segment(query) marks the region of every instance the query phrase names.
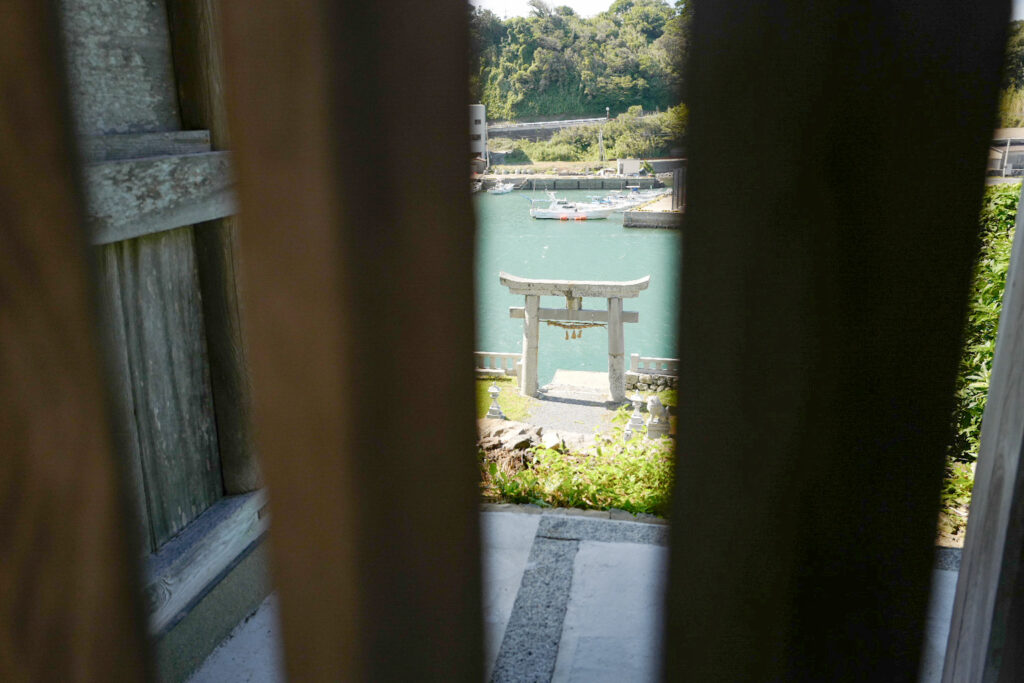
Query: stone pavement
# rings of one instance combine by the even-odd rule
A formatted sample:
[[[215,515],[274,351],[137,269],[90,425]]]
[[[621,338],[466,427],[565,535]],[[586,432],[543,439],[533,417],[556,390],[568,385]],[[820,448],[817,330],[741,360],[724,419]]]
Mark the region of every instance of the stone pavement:
[[[497,682],[544,681],[599,683],[603,681],[657,681],[668,526],[652,518],[634,522],[628,513],[553,509],[543,510],[533,506],[485,505],[482,513],[485,643],[487,678]],[[273,597],[268,599],[255,615],[238,627],[192,677],[191,683],[277,683],[283,680]],[[928,615],[921,682],[939,681],[956,580],[957,557],[945,554],[933,574],[933,596]]]

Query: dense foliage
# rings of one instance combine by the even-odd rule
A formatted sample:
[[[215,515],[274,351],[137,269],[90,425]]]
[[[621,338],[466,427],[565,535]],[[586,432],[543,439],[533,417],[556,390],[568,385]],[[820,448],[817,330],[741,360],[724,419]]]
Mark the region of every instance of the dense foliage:
[[[512,152],[505,157],[505,164],[527,163],[541,161],[597,161],[601,158],[600,145],[604,145],[605,159],[632,158],[652,158],[669,156],[680,143],[685,131],[687,120],[687,110],[685,104],[679,104],[665,112],[644,115],[638,105],[603,124],[573,127],[556,132],[548,141],[515,140],[498,138],[490,141],[491,149]]]
[[[1000,105],[1000,126],[1005,127],[1016,127],[1024,125],[1024,21],[1019,20],[1011,22],[1008,39]]]
[[[621,428],[591,454],[582,454],[560,449],[534,448],[533,457],[522,469],[507,471],[494,462],[483,461],[488,496],[505,502],[538,504],[543,506],[584,508],[604,510],[615,508],[635,513],[667,515],[674,478],[673,451],[674,444],[671,439],[648,441],[640,435],[627,442],[622,441]]]
[[[964,346],[957,381],[957,404],[954,416],[956,432],[950,452],[952,459],[967,462],[975,461],[978,453],[981,422],[986,400],[994,355],[996,336],[1011,252],[1020,186],[1015,184],[1005,184],[988,188],[985,195],[981,219],[982,250],[975,270],[969,307]]]
[[[470,21],[473,55],[471,70],[471,98],[486,105],[489,120],[518,120],[567,116],[604,115],[606,106],[616,115],[635,105],[651,110],[667,108],[681,101],[682,69],[688,45],[687,35],[692,3],[678,0],[672,6],[665,0],[613,0],[608,10],[592,18],[579,17],[569,6],[552,7],[542,0],[530,0],[531,16],[502,19],[489,10],[472,7]]]
[[[956,388],[956,404],[953,417],[954,437],[949,449],[942,497],[946,515],[939,528],[954,534],[960,533],[965,523],[974,481],[974,463],[978,456],[982,422],[990,381],[999,319],[1009,266],[1020,187],[1014,183],[987,188],[980,218],[982,246],[980,256],[975,268]]]

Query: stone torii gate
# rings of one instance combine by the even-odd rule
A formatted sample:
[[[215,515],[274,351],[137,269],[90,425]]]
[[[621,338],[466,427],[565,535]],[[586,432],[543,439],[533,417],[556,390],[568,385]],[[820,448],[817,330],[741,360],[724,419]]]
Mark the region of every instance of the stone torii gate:
[[[519,278],[502,272],[499,276],[501,284],[508,287],[511,293],[525,295],[525,307],[510,307],[510,317],[524,319],[522,363],[520,381],[520,393],[525,396],[535,396],[538,389],[538,352],[540,323],[545,321],[606,323],[608,332],[608,374],[610,395],[613,401],[625,401],[625,361],[623,323],[638,322],[638,312],[623,311],[623,298],[636,298],[649,284],[650,276],[631,281],[574,281]],[[540,296],[565,296],[566,309],[539,308]],[[581,308],[583,297],[608,298],[607,310],[589,310]]]

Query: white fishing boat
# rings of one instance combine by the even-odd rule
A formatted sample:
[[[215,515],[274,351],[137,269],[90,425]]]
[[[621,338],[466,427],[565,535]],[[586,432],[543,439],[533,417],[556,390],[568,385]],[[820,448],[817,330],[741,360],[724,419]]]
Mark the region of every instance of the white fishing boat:
[[[593,203],[604,208],[610,208],[615,212],[622,212],[639,205],[647,200],[634,195],[622,194],[610,194],[603,196],[591,196]]]
[[[669,190],[659,189],[640,191],[635,187],[629,187],[627,192],[612,193],[602,196],[590,196],[594,203],[602,207],[611,207],[614,212],[623,212],[629,210],[665,194]]]
[[[567,221],[579,221],[605,219],[614,212],[614,208],[601,206],[594,204],[575,203],[556,197],[554,192],[548,192],[549,198],[549,205],[545,208],[538,208],[531,205],[530,214],[534,219],[547,219]]]
[[[500,182],[486,191],[491,194],[506,194],[511,192],[515,188],[514,183],[510,182]]]

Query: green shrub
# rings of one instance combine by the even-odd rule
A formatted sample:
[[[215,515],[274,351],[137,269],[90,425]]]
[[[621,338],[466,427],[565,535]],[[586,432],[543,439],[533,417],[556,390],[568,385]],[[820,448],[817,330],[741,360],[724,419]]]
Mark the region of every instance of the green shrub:
[[[1020,187],[1016,184],[1005,184],[987,188],[980,217],[981,249],[973,277],[963,347],[956,384],[956,401],[953,417],[954,436],[948,448],[942,494],[942,502],[944,515],[940,516],[940,530],[956,537],[966,526],[965,512],[969,505],[973,488],[974,466],[979,450],[982,421],[989,387],[1002,301],[1009,266]]]
[[[503,163],[510,164],[530,164],[534,162],[521,147],[517,146],[505,154],[503,161]]]
[[[505,163],[528,163],[532,161],[596,161],[600,158],[599,131],[603,130],[603,139],[607,158],[655,158],[664,156],[680,143],[684,135],[688,115],[685,105],[681,104],[664,112],[644,116],[640,107],[634,107],[603,124],[589,125],[567,128],[555,132],[550,139],[544,141],[516,140],[505,138],[494,138],[489,141],[489,148],[494,151],[513,151],[505,157]]]
[[[975,269],[956,388],[957,403],[954,412],[955,435],[949,450],[949,458],[955,461],[972,462],[977,458],[981,426],[990,379],[1000,312],[1009,264],[1020,185],[1005,184],[991,187],[986,190],[980,221],[982,245],[980,256]]]
[[[624,443],[619,426],[609,440],[603,442],[590,454],[546,448],[535,448],[533,460],[517,471],[507,472],[493,462],[486,464],[492,494],[504,501],[516,503],[530,503],[553,507],[572,507],[604,510],[616,508],[635,513],[646,513],[667,516],[674,477],[673,451],[674,443],[672,439],[648,441],[640,435]]]

